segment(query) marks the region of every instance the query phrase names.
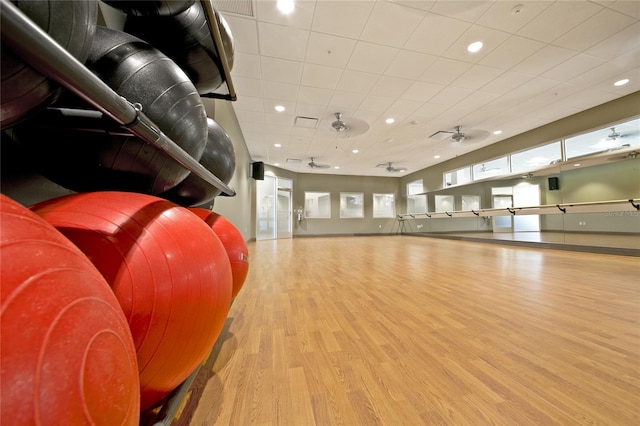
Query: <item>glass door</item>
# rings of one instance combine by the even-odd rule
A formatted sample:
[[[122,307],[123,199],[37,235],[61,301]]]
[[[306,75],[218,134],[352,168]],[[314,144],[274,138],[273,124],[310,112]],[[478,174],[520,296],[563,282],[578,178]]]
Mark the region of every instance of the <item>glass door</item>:
[[[274,176],[265,175],[263,180],[256,180],[256,205],[257,211],[256,218],[257,222],[256,227],[256,240],[272,239],[276,238],[276,226],[275,222],[276,214],[275,194],[276,180]]]
[[[265,175],[263,180],[256,181],[256,206],[257,210],[256,219],[256,239],[260,240],[280,238],[292,238],[292,182],[290,179],[280,178],[270,175]]]
[[[277,238],[292,238],[292,204],[291,189],[287,188],[278,188],[277,193]]]

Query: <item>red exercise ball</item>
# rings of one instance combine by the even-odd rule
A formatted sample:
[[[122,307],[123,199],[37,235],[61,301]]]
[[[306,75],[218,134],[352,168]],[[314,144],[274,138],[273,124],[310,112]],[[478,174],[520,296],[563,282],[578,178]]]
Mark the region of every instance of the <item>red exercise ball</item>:
[[[222,243],[228,255],[231,266],[233,281],[232,299],[235,298],[244,284],[248,273],[249,263],[248,250],[243,236],[237,228],[228,220],[224,217],[212,211],[202,208],[188,208],[194,213],[205,221],[214,231]]]
[[[2,286],[0,309],[0,333],[2,344],[0,368],[0,425],[98,424],[113,425],[138,425],[140,409],[138,371],[134,344],[125,316],[107,282],[82,252],[53,227],[28,209],[5,196],[0,194],[0,279]]]
[[[231,300],[232,281],[231,268],[222,243],[209,227],[185,208],[160,198],[144,194],[125,192],[91,192],[66,196],[34,205],[32,209],[52,224],[84,252],[110,284],[128,320],[136,348],[138,361],[142,411],[151,408],[187,378],[209,353],[225,323]]]

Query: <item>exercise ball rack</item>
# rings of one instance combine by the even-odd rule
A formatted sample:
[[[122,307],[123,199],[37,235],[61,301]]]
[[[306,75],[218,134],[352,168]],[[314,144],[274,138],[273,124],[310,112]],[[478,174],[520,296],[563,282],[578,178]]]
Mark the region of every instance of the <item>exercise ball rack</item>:
[[[28,64],[47,77],[55,81],[81,98],[144,141],[160,149],[188,170],[215,187],[227,196],[235,196],[236,192],[207,169],[165,134],[161,130],[154,122],[145,115],[140,104],[128,100],[118,94],[61,46],[29,18],[17,7],[8,0],[0,0],[0,30],[3,42],[8,46]],[[221,60],[225,81],[229,90],[229,100],[235,100],[235,94],[217,20],[215,11],[210,0],[202,0],[202,4],[206,14],[210,31]]]
[[[161,150],[188,170],[220,191],[224,196],[236,196],[235,191],[207,169],[169,137],[144,113],[140,104],[122,97],[112,89],[45,32],[9,0],[0,0],[0,31],[2,42],[31,67],[76,95],[147,143]],[[236,93],[231,79],[229,62],[224,49],[217,13],[211,0],[199,0],[205,13],[209,31],[217,51],[224,84],[227,89],[226,93],[216,93],[201,94],[202,97],[218,98],[230,101],[236,101]],[[186,380],[173,391],[159,408],[159,412],[145,419],[145,424],[168,425],[176,414],[199,370],[198,366]]]

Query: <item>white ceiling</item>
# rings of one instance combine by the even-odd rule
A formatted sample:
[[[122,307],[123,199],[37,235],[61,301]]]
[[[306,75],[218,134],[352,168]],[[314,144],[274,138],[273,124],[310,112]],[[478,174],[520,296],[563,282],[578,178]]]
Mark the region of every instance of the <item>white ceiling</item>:
[[[406,168],[407,172],[394,172],[394,177],[410,173],[640,90],[640,1],[504,1],[296,0],[294,12],[286,16],[277,11],[275,0],[214,1],[229,25],[235,42],[232,80],[238,96],[233,105],[252,160],[299,172],[378,176],[390,174],[377,164],[391,162],[395,168]],[[452,131],[458,125],[474,138],[461,142],[428,139],[439,130]],[[353,132],[340,135],[330,128],[338,111],[346,123],[352,125]],[[319,119],[317,128],[295,126],[297,116]],[[485,45],[479,53],[468,53],[465,46],[480,39]],[[311,157],[331,168],[313,169],[307,166]],[[631,81],[618,88],[612,83],[625,77]],[[230,12],[230,7],[246,6],[245,12]],[[276,104],[286,107],[285,112],[275,112]],[[384,122],[388,117],[396,119],[392,125]],[[501,129],[499,137],[489,133]]]

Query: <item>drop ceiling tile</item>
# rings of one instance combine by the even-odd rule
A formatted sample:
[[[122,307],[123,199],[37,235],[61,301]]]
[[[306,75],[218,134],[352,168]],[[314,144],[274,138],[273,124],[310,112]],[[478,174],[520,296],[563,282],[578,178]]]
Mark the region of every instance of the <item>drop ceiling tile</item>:
[[[542,1],[538,0],[520,1],[499,1],[493,2],[491,6],[475,23],[503,31],[511,33],[515,32],[535,18],[538,14],[551,5],[554,1]],[[519,10],[518,14],[515,10]]]
[[[421,81],[438,84],[449,84],[472,67],[471,63],[445,58],[440,58],[418,79]]]
[[[443,15],[457,19],[470,22],[474,22],[482,16],[491,6],[492,2],[488,1],[470,0],[460,0],[454,1],[442,0],[437,2],[431,7],[430,12],[441,15]]]
[[[247,78],[243,77],[235,77],[234,75],[233,80],[234,86],[238,96],[245,96],[262,97],[264,94],[262,85],[262,81],[258,79]]]
[[[306,54],[306,62],[323,65],[337,67],[345,67],[355,47],[356,41],[352,39],[319,33],[317,32],[311,32],[309,38]]]
[[[610,37],[637,22],[634,18],[628,16],[608,9],[603,10],[587,19],[583,22],[571,30],[555,40],[552,44],[571,49],[581,51],[592,47],[601,40]]]
[[[329,104],[329,107],[341,112],[346,111],[355,111],[362,102],[366,95],[362,93],[351,92],[347,91],[336,91],[333,96]]]
[[[278,99],[286,101],[296,101],[298,94],[298,85],[277,82],[267,81],[263,81],[264,96],[265,98]]]
[[[601,10],[602,6],[590,2],[556,1],[518,31],[518,35],[543,42],[549,43],[567,32]]]
[[[264,101],[262,97],[241,96],[235,101],[233,105],[236,110],[245,110],[257,112],[264,112]]]
[[[566,61],[549,70],[542,74],[543,77],[565,82],[571,82],[574,78],[583,73],[604,63],[604,60],[583,54],[579,54],[572,57]]]
[[[310,29],[313,17],[315,2],[311,1],[301,1],[295,2],[294,10],[290,14],[286,15],[282,13],[277,9],[277,0],[260,0],[253,3],[257,5],[256,10],[256,15],[259,21],[305,29]]]
[[[396,98],[394,97],[388,97],[373,95],[368,95],[365,99],[356,113],[360,116],[362,111],[374,112],[378,114],[382,114],[385,111],[395,102]]]
[[[343,90],[361,93],[368,93],[374,86],[379,79],[379,75],[364,72],[349,70],[344,70],[336,88],[338,90]]]
[[[328,105],[333,94],[333,91],[328,89],[324,89],[305,86],[300,86],[298,96],[298,102],[303,103],[307,103],[317,105]]]
[[[376,2],[360,37],[361,40],[384,45],[398,47],[402,47],[426,14],[425,12],[389,2]]]
[[[329,67],[321,65],[311,64],[305,64],[303,70],[301,84],[305,86],[328,89],[335,89],[342,73],[342,69],[333,67]]]
[[[403,47],[406,49],[428,54],[439,55],[443,53],[470,27],[470,23],[440,15],[428,14],[423,20]]]
[[[401,49],[398,53],[384,73],[385,75],[408,79],[417,79],[437,60],[436,56]]]
[[[410,80],[387,76],[381,76],[371,91],[372,94],[377,96],[390,97],[396,98],[402,95],[408,88],[413,82]]]
[[[577,54],[577,52],[567,49],[551,45],[546,45],[541,49],[534,53],[510,69],[513,71],[531,75],[539,75],[552,68],[559,65]]]
[[[262,76],[263,80],[271,81],[294,84],[299,84],[302,76],[303,63],[301,62],[262,56],[261,60]]]
[[[305,57],[307,41],[309,35],[309,31],[266,23],[259,23],[258,27],[260,35],[260,52],[262,55],[297,61],[303,61]]]
[[[598,43],[585,51],[587,54],[601,58],[606,60],[610,60],[629,51],[640,47],[640,23],[636,23]],[[636,3],[640,5],[640,1]]]
[[[499,76],[504,73],[504,70],[499,69],[482,65],[474,65],[468,70],[451,83],[453,86],[470,89],[477,89],[482,87]]]
[[[266,112],[265,115],[265,124],[273,128],[277,127],[277,133],[281,135],[286,134],[286,135],[290,134],[292,125],[294,120],[294,115],[290,114],[278,113],[272,110],[271,109],[272,113]]]
[[[246,19],[227,14],[223,14],[223,15],[229,26],[231,32],[234,38],[234,52],[236,53],[240,52],[254,54],[258,54],[259,50],[257,24],[255,20],[251,19]]]
[[[312,28],[313,31],[357,39],[361,33],[365,25],[367,19],[375,3],[359,1],[318,1],[316,4]]]
[[[510,71],[507,71],[481,88],[484,91],[500,94],[505,94],[531,80],[533,77],[529,75]]]
[[[640,20],[640,2],[636,1],[623,0],[619,0],[612,3],[607,6],[608,7],[622,13]]]
[[[265,122],[264,114],[265,113],[261,112],[242,110],[236,110],[238,120],[244,123],[249,123],[260,126],[264,126]]]
[[[546,45],[541,42],[517,36],[512,36],[491,52],[483,59],[480,62],[480,64],[502,69],[507,70],[521,62],[537,52]]]
[[[470,95],[474,91],[468,89],[449,86],[443,89],[429,100],[430,103],[453,106],[455,104],[464,102],[464,99]]]
[[[406,90],[402,96],[402,100],[403,99],[418,101],[427,102],[434,96],[446,86],[437,84],[418,81],[416,81]]]
[[[347,68],[352,70],[375,73],[382,74],[396,55],[399,49],[391,47],[378,45],[365,42],[358,42],[355,48],[351,58],[348,63]]]
[[[413,113],[425,103],[422,101],[417,101],[405,99],[400,99],[395,102],[387,109],[383,115],[386,117],[390,117],[395,119],[393,126],[397,126],[400,123],[407,117]]]
[[[239,52],[234,53],[234,62],[232,72],[232,79],[235,77],[244,77],[248,78],[259,79],[262,77],[261,73],[260,56],[256,54],[250,54]]]

